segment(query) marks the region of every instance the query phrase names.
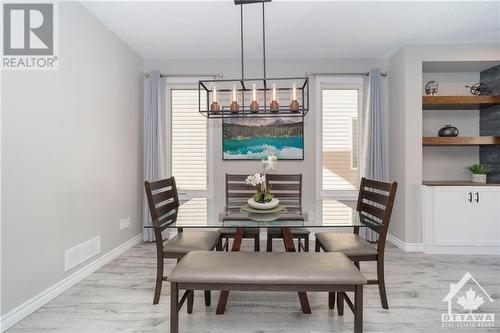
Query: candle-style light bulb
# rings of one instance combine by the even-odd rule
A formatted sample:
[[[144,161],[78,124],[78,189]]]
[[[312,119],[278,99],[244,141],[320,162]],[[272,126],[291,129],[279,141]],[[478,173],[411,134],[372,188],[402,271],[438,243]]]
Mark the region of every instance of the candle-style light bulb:
[[[256,85],[254,82],[253,86],[252,95],[252,101],[257,101],[257,94],[256,89]]]
[[[215,84],[213,87],[212,100],[212,102],[217,103],[217,90]]]
[[[270,105],[270,110],[272,113],[276,113],[279,112],[279,103],[277,99],[277,92],[276,85],[277,84],[273,83],[272,88],[272,99]]]
[[[297,100],[297,96],[296,85],[297,84],[293,83],[292,94],[292,101],[296,101]]]
[[[235,85],[233,85],[232,92],[232,102],[236,102],[237,100],[236,94],[236,90]]]

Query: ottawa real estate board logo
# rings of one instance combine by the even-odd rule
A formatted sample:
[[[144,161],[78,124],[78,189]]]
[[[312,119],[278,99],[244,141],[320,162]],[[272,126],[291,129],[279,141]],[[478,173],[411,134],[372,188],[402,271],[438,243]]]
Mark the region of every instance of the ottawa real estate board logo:
[[[57,2],[35,2],[31,3],[11,2],[4,2],[2,5],[2,17],[3,21],[2,28],[2,69],[7,70],[58,70],[58,59],[58,6]]]
[[[495,327],[495,317],[494,313],[481,312],[480,307],[494,301],[471,274],[467,272],[458,283],[450,283],[449,291],[442,301],[448,303],[448,309],[447,313],[443,313],[441,317],[442,321],[442,327],[453,328],[475,328]]]

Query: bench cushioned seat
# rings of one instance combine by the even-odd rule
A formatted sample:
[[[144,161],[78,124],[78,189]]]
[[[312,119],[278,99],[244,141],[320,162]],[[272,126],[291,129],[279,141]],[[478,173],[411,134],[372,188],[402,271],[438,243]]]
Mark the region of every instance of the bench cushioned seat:
[[[302,228],[297,228],[291,227],[290,230],[291,234],[294,235],[301,235],[310,234],[310,232],[308,229]],[[282,232],[281,229],[282,228],[267,228],[268,234],[272,234],[274,236],[280,236]]]
[[[366,278],[343,253],[323,253],[247,252],[219,252],[195,251],[187,254],[176,266],[168,277],[168,281],[180,283],[246,284],[296,284],[300,285],[329,284],[366,284]]]
[[[356,234],[350,233],[321,232],[323,233],[316,233],[316,240],[326,252],[339,252],[343,253],[349,257],[373,255],[377,255],[377,250],[375,246]]]
[[[163,245],[163,253],[171,253],[184,254],[192,251],[199,250],[203,250],[210,251],[214,249],[217,244],[220,234],[218,231],[187,231],[179,233],[173,238],[164,242]]]

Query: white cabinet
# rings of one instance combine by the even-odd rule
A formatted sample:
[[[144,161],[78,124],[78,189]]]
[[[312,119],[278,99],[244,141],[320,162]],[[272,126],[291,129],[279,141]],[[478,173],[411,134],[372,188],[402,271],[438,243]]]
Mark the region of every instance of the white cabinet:
[[[475,245],[494,246],[500,247],[500,191],[496,188],[480,187],[482,188],[474,188],[474,195],[472,207],[473,215],[473,224],[472,237]]]
[[[424,252],[435,253],[455,253],[496,254],[500,253],[500,187],[492,186],[423,186],[423,228],[422,233]]]

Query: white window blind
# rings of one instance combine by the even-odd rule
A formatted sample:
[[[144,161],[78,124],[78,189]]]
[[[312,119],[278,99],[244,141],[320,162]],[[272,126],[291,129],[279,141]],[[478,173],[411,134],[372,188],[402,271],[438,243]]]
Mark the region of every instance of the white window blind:
[[[190,90],[172,89],[171,92],[171,165],[172,175],[175,177],[177,186],[180,191],[207,191],[207,121],[205,117],[198,112],[198,90]]]
[[[357,168],[358,160],[358,107],[358,90],[354,89],[322,89],[322,191],[350,191],[357,190],[359,177]]]

